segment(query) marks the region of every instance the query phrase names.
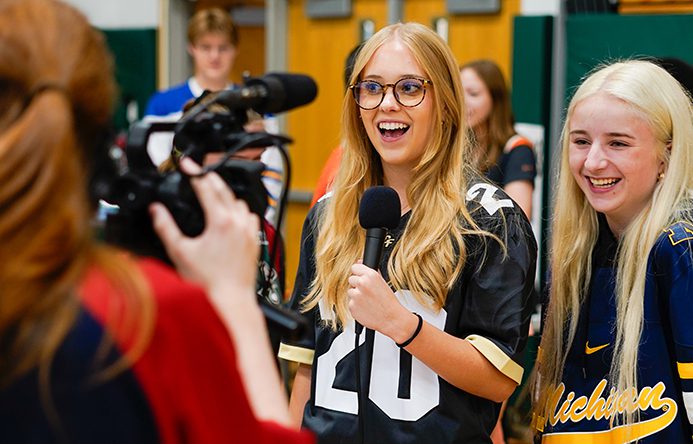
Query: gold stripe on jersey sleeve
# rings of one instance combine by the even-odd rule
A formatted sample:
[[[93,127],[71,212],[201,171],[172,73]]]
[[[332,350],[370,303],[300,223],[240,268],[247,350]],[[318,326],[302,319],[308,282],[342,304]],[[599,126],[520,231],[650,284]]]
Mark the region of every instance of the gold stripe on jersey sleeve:
[[[693,379],[693,363],[685,363],[677,362],[678,371],[681,379]]]
[[[309,365],[313,365],[314,354],[314,350],[309,349],[285,344],[281,342],[278,354],[279,358],[291,361]]]
[[[487,338],[477,335],[471,335],[465,338],[473,346],[495,367],[502,373],[510,378],[519,385],[521,383],[523,374],[523,368],[503,352],[497,345]]]

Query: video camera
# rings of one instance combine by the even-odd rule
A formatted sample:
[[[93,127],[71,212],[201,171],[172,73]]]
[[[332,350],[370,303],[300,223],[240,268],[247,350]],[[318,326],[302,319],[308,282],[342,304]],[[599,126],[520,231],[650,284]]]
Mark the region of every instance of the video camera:
[[[204,216],[186,175],[178,170],[175,159],[187,155],[201,165],[207,153],[223,153],[222,160],[204,167],[203,171],[215,171],[226,181],[237,196],[246,201],[250,209],[262,218],[267,208],[267,193],[262,182],[263,165],[259,162],[231,158],[234,154],[247,147],[278,146],[285,164],[284,185],[278,212],[278,221],[281,222],[290,175],[290,163],[284,146],[292,140],[284,136],[262,132],[247,133],[242,127],[247,123],[247,111],[251,109],[261,114],[282,112],[311,102],[317,94],[317,87],[311,78],[303,75],[276,73],[246,80],[242,87],[204,95],[178,122],[137,121],[129,129],[126,150],[127,165],[101,194],[100,198],[118,208],[116,214],[109,214],[105,226],[105,238],[137,253],[168,261],[162,245],[152,229],[147,208],[153,201],[161,202],[168,208],[183,233],[192,237],[199,235],[204,228]],[[153,162],[147,150],[149,140],[154,133],[174,132],[171,171],[161,171]]]
[[[178,169],[177,159],[186,155],[201,165],[208,153],[221,153],[221,160],[203,167],[203,174],[210,171],[218,173],[238,197],[244,200],[252,211],[262,219],[268,206],[268,196],[262,181],[264,166],[261,162],[231,158],[246,147],[278,147],[284,162],[284,181],[278,207],[276,232],[280,233],[280,226],[286,204],[286,194],[290,180],[290,162],[284,145],[292,141],[283,135],[244,131],[249,109],[261,114],[283,112],[311,102],[317,94],[317,86],[310,77],[296,74],[271,73],[259,78],[247,79],[241,87],[203,95],[177,122],[137,121],[130,127],[125,152],[127,165],[106,183],[99,187],[98,197],[116,209],[107,214],[104,229],[104,239],[143,256],[155,257],[170,263],[162,243],[153,229],[148,210],[150,203],[160,202],[165,205],[184,234],[191,237],[201,234],[205,224],[203,212],[190,184],[190,178]],[[154,164],[147,149],[151,136],[163,132],[174,132],[173,148],[168,172]],[[269,264],[275,264],[277,240],[270,255]],[[264,310],[270,321],[271,316]]]

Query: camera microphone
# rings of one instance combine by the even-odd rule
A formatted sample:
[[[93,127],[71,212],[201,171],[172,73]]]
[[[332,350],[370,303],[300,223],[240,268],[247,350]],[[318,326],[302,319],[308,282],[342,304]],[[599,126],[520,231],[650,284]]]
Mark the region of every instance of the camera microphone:
[[[375,186],[366,189],[362,197],[359,208],[359,222],[362,228],[366,229],[366,237],[362,263],[372,269],[378,270],[382,254],[384,240],[388,230],[397,228],[400,222],[401,206],[399,197],[394,189],[386,186]],[[356,327],[357,334],[361,333],[363,326],[357,322]]]
[[[233,109],[242,109],[251,108],[260,114],[285,112],[294,108],[305,105],[313,101],[317,95],[317,86],[315,82],[310,76],[299,74],[277,73],[270,73],[261,77],[248,79],[242,87],[220,92],[213,101]]]

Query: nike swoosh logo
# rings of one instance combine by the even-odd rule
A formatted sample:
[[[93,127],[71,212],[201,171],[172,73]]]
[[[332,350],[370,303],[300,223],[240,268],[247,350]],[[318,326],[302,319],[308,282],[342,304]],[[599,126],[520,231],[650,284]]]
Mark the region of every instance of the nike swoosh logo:
[[[585,347],[585,353],[588,355],[592,354],[610,345],[609,343],[601,345],[594,347],[590,347],[589,345],[589,341],[587,341]]]

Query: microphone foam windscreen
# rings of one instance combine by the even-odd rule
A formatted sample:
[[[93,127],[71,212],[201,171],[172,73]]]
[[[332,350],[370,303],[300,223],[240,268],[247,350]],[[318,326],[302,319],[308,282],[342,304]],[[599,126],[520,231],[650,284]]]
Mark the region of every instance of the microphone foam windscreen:
[[[264,112],[276,113],[290,110],[297,107],[308,104],[314,100],[317,95],[317,85],[314,80],[310,76],[299,74],[277,73],[269,73],[262,78],[269,90],[269,95]]]
[[[367,189],[364,193],[361,200],[359,210],[359,223],[364,229],[375,228],[381,228],[394,229],[399,225],[401,210],[399,197],[394,189],[386,186],[375,186]]]

